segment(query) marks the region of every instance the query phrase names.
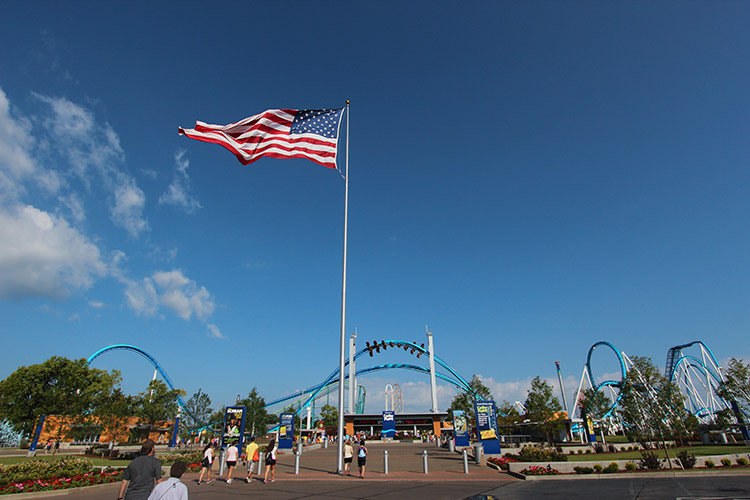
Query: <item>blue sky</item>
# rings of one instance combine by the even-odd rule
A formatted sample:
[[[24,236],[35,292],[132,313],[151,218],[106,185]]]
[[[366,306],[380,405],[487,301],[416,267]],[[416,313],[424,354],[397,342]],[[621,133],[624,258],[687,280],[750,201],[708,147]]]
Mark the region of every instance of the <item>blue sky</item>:
[[[589,346],[605,339],[630,355],[650,356],[662,367],[668,347],[703,339],[721,360],[748,356],[749,169],[750,5],[742,2],[338,2],[206,3],[30,2],[8,1],[0,21],[0,243],[0,377],[55,354],[78,359],[116,342],[135,345],[154,355],[188,396],[201,388],[222,406],[256,385],[268,401],[324,379],[338,364],[344,183],[339,174],[308,161],[263,159],[245,168],[224,148],[179,137],[176,130],[200,120],[223,125],[271,108],[330,108],[351,100],[351,131],[347,334],[357,328],[360,340],[393,339],[425,342],[425,324],[434,334],[437,353],[465,378],[479,373],[499,400],[523,399],[531,377],[555,378],[554,361],[560,360],[571,393],[578,380]],[[381,411],[385,383],[401,383],[407,411],[429,409],[427,379],[416,373],[391,371],[360,379],[368,391],[367,411]],[[147,362],[122,351],[101,357],[94,366],[123,371],[123,389],[142,391],[152,375]],[[362,364],[414,362],[411,356],[389,352]],[[445,410],[456,390],[440,385],[440,407]],[[597,367],[600,373],[618,369],[604,353]]]

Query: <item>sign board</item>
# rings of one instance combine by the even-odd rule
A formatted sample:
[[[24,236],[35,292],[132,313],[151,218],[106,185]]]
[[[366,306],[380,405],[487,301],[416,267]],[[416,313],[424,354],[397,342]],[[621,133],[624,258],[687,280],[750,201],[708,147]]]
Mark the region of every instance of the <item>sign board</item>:
[[[453,418],[454,433],[455,447],[466,447],[470,446],[469,433],[466,416],[464,410],[452,410]]]
[[[246,406],[228,406],[225,410],[224,422],[221,443],[222,448],[237,444],[241,450],[242,449],[244,433]]]
[[[382,436],[385,437],[393,438],[396,432],[395,427],[395,411],[382,411]]]
[[[278,449],[292,449],[293,445],[295,419],[296,413],[283,413],[280,415],[279,438]]]
[[[498,433],[496,413],[494,401],[475,401],[474,405],[477,425],[477,435],[483,446],[485,454],[499,454],[501,451]]]

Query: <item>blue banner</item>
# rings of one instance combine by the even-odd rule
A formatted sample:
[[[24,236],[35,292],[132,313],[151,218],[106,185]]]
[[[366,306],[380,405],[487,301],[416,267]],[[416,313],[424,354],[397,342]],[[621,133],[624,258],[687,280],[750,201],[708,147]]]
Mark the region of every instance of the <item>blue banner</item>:
[[[464,410],[452,410],[453,417],[454,435],[455,447],[466,447],[470,446],[469,433],[466,416]]]
[[[500,443],[498,433],[495,405],[494,401],[475,401],[475,411],[477,427],[477,434],[479,439],[482,443],[485,454],[501,454]]]
[[[45,419],[45,415],[41,415],[34,431],[32,441],[30,445],[29,451],[32,452],[36,451],[38,445],[38,441],[44,424]]]
[[[169,445],[170,448],[173,448],[177,446],[180,416],[176,416],[174,422],[173,430],[172,433]]]
[[[245,424],[245,418],[246,406],[230,406],[226,408],[221,443],[221,447],[225,448],[236,444],[242,449]]]
[[[279,438],[278,449],[292,449],[293,445],[295,419],[296,413],[282,413],[280,417]]]
[[[395,411],[382,411],[382,436],[385,437],[393,438],[396,432],[395,427]]]

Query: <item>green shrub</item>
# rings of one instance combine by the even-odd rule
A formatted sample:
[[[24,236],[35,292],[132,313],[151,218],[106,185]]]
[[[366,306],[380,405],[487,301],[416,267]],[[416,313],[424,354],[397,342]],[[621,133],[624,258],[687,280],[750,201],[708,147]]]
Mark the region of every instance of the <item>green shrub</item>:
[[[635,463],[631,461],[625,464],[625,469],[629,471],[637,470],[636,469],[637,467]]]
[[[525,447],[519,452],[518,456],[520,460],[530,462],[560,462],[567,461],[567,455],[556,451],[557,450],[546,448],[539,448]]]
[[[575,468],[574,466],[574,471],[579,474],[592,474],[594,471],[594,469],[590,467],[582,466],[576,466]]]
[[[619,466],[616,462],[612,462],[602,471],[605,473],[615,473],[619,471]]]
[[[731,467],[732,463],[730,459],[728,458],[722,458],[721,460],[721,464],[726,467]]]
[[[601,473],[603,469],[603,468],[600,464],[596,464],[592,467],[594,467],[594,469],[597,473]]]
[[[692,469],[695,465],[697,461],[696,457],[688,454],[687,449],[682,451],[678,452],[677,457],[680,463],[684,469]]]
[[[590,449],[586,449],[585,453],[587,454],[591,454],[592,452],[592,450]]]
[[[657,470],[662,468],[662,460],[658,456],[658,454],[654,451],[644,450],[640,452],[642,457],[639,464],[642,469]]]
[[[584,452],[580,449],[578,449],[577,452],[577,454],[581,454]]]
[[[741,466],[747,466],[748,464],[748,460],[742,457],[738,457],[740,458],[737,458],[737,464]]]
[[[569,455],[573,455],[575,454],[575,450],[570,450],[569,453]]]
[[[715,463],[711,460],[709,459],[705,461],[705,466],[708,468],[713,468],[715,467]]]

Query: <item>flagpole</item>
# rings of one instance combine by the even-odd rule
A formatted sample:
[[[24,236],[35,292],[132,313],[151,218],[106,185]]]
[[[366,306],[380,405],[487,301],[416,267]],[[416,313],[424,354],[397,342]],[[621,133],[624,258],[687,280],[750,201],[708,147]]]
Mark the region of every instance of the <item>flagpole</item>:
[[[348,189],[349,179],[348,175],[349,157],[349,99],[346,103],[347,118],[346,132],[345,187],[345,199],[344,220],[343,243],[343,261],[342,284],[341,315],[340,341],[339,386],[338,417],[337,456],[337,473],[343,473],[344,400],[345,338],[346,308],[346,288],[347,266],[347,242],[348,220]]]

